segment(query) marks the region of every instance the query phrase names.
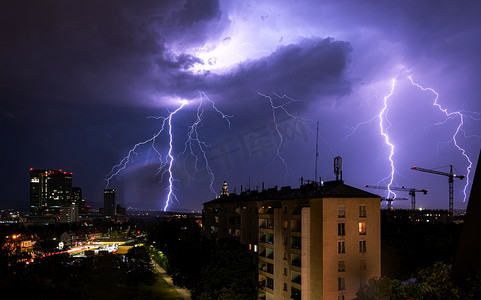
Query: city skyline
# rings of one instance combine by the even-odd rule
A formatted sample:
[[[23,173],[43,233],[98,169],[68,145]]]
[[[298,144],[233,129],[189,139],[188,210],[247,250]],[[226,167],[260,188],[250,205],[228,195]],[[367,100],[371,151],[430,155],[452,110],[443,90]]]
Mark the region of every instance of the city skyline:
[[[319,119],[319,139],[318,176],[327,181],[335,179],[331,160],[338,155],[343,158],[343,178],[347,184],[363,189],[367,185],[391,185],[430,190],[427,194],[416,197],[417,207],[448,209],[448,178],[411,171],[415,166],[448,172],[452,163],[457,174],[467,175],[468,161],[451,139],[459,127],[456,143],[465,150],[473,165],[469,179],[473,177],[481,144],[481,106],[478,83],[480,77],[481,23],[476,13],[481,4],[468,2],[408,2],[398,3],[287,1],[244,2],[204,1],[130,3],[126,2],[40,3],[29,1],[9,3],[2,13],[2,31],[6,47],[2,47],[2,112],[0,119],[4,144],[1,154],[6,160],[1,182],[6,193],[0,198],[0,208],[27,207],[29,196],[29,169],[66,169],[73,173],[74,186],[80,186],[88,203],[102,203],[104,188],[117,189],[118,202],[125,206],[159,210],[164,209],[169,189],[164,167],[159,170],[160,157],[165,164],[169,147],[168,128],[172,129],[173,189],[179,201],[172,201],[172,209],[200,209],[203,203],[216,197],[211,188],[218,194],[225,179],[231,192],[241,189],[291,185],[297,188],[300,178],[315,180],[316,125]],[[125,168],[106,185],[109,174],[137,143],[149,140],[160,131],[163,120],[182,106],[154,143],[136,148]],[[204,148],[209,165],[200,159],[195,171],[195,157],[184,152],[193,125]],[[454,181],[454,209],[466,208],[463,199],[464,180]],[[398,201],[396,208],[410,208],[410,201]],[[193,152],[201,158],[202,151],[196,147]],[[383,196],[384,191],[370,191]],[[393,163],[388,160],[391,148]]]

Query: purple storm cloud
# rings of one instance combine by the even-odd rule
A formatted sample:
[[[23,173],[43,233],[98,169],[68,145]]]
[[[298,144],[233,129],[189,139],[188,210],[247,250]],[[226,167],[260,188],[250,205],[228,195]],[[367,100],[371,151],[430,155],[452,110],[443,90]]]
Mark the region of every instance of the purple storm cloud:
[[[417,197],[417,207],[448,209],[448,181],[443,178],[410,171],[413,164],[433,169],[453,164],[457,173],[466,174],[469,164],[452,139],[459,125],[457,117],[447,118],[434,104],[435,96],[412,85],[409,76],[425,88],[431,88],[439,94],[437,101],[449,112],[460,111],[464,117],[456,142],[476,164],[481,145],[481,107],[479,81],[481,77],[481,21],[478,15],[481,4],[474,1],[405,1],[391,2],[369,1],[198,1],[85,1],[79,2],[18,0],[3,3],[0,16],[2,42],[0,75],[2,107],[0,111],[2,150],[6,172],[2,172],[2,185],[6,191],[0,199],[0,207],[26,208],[28,204],[28,168],[65,169],[74,172],[74,184],[82,187],[88,202],[101,206],[105,177],[136,143],[150,139],[160,128],[160,122],[147,116],[166,116],[179,107],[179,100],[187,102],[172,120],[174,189],[179,200],[171,209],[199,209],[203,203],[215,197],[210,188],[209,169],[215,174],[214,189],[220,189],[223,179],[227,181],[230,189],[267,187],[299,184],[299,177],[314,180],[316,124],[319,118],[319,174],[323,180],[333,180],[332,159],[338,155],[343,157],[345,183],[361,188],[366,184],[388,184],[391,176],[395,185],[429,190],[428,195]],[[168,182],[158,177],[158,158],[152,148],[138,149],[127,166],[110,184],[119,191],[121,205],[142,208],[163,209],[168,191]],[[230,128],[214,109],[206,106],[196,130],[205,147],[209,165],[195,165],[195,156],[183,153],[190,126],[197,121],[199,99],[205,96],[212,100],[220,111],[231,116]],[[383,115],[389,126],[384,128],[394,148],[392,156],[395,171],[391,174],[390,147],[381,134],[379,118],[394,79],[396,84]],[[464,208],[464,181],[455,182],[455,208]],[[169,136],[159,136],[156,145],[159,153],[168,153]],[[267,95],[288,111],[274,111],[278,126],[274,126],[272,105],[262,95]],[[279,148],[288,168],[275,158]],[[409,209],[408,200],[394,206]]]

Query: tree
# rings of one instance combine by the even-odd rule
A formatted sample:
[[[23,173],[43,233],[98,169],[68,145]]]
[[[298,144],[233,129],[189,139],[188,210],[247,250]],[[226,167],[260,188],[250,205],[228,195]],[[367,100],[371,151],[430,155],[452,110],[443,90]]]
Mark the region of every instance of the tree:
[[[193,298],[202,300],[213,299],[257,299],[257,286],[256,269],[252,252],[244,245],[233,239],[223,239],[214,244],[212,248],[207,262],[202,270],[200,280],[196,288],[192,294]]]
[[[460,299],[460,289],[454,284],[449,267],[445,264],[441,262],[435,262],[432,266],[422,269],[418,272],[417,279],[414,285],[415,287],[413,296],[423,299]]]
[[[140,281],[144,281],[152,279],[154,274],[149,252],[146,247],[132,247],[126,255],[127,269],[128,269],[127,273],[131,280],[137,283]]]
[[[461,299],[461,291],[452,279],[450,270],[448,266],[441,262],[436,262],[431,266],[422,269],[418,272],[414,282],[402,284],[399,280],[394,280],[386,277],[370,279],[368,285],[360,288],[357,293],[359,300],[383,299],[430,299],[434,300],[455,299]]]

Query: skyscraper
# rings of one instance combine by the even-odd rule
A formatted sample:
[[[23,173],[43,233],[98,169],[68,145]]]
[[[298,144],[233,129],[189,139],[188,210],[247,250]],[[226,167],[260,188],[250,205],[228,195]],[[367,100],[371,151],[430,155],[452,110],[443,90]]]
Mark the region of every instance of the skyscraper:
[[[106,216],[115,217],[116,213],[116,191],[113,189],[105,189],[104,192],[104,215]]]
[[[60,207],[65,204],[70,204],[72,201],[72,174],[61,170],[42,170],[30,169],[30,213],[33,215],[59,215]]]

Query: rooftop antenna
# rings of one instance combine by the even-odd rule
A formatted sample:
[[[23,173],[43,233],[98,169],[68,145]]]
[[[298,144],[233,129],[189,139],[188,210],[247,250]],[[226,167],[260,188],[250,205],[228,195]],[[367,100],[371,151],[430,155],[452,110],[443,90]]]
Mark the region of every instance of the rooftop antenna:
[[[316,142],[316,148],[315,165],[315,180],[317,180],[317,176],[318,160],[318,155],[319,157],[318,148],[318,140],[319,124],[319,118],[317,121],[317,125]]]
[[[334,158],[334,173],[336,176],[336,181],[339,180],[339,176],[340,174],[340,179],[342,182],[342,158],[339,156],[338,156]]]

